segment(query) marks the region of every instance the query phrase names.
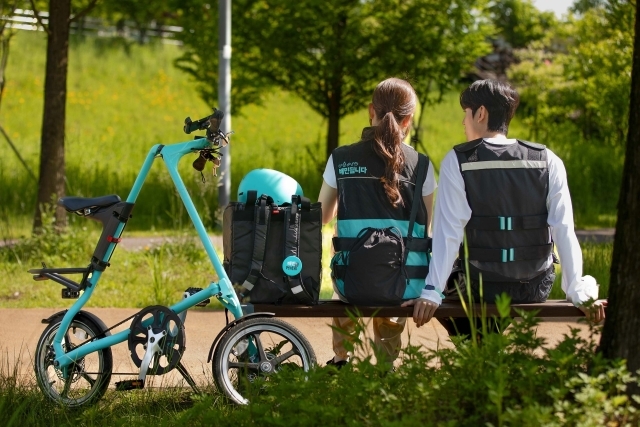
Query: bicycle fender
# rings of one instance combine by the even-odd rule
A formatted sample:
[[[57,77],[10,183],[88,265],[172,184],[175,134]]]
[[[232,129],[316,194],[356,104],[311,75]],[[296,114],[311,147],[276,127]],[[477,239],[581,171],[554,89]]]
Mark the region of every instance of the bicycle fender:
[[[242,322],[250,319],[263,317],[268,318],[275,317],[275,313],[263,312],[255,313],[248,314],[242,317],[231,322],[222,329],[218,334],[214,340],[211,346],[210,350],[208,354],[207,363],[210,363],[216,346],[218,342],[225,333],[230,329],[238,324]]]
[[[109,336],[111,335],[110,331],[107,331],[107,327],[105,323],[98,317],[92,313],[82,310],[80,310],[74,318],[81,316],[85,316],[91,320],[96,325],[102,329],[104,336]],[[50,324],[54,321],[59,317],[63,317],[69,310],[63,310],[52,315],[45,319],[41,319],[41,323],[46,324]]]
[[[52,315],[45,319],[42,319],[41,322],[43,324],[49,324],[53,322],[57,317],[62,317],[66,314],[68,310],[63,310]]]

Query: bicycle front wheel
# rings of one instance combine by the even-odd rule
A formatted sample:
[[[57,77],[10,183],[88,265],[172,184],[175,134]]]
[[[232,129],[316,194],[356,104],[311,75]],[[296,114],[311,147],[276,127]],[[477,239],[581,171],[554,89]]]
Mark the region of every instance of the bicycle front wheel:
[[[111,348],[96,351],[81,358],[67,367],[69,376],[65,379],[62,370],[54,366],[55,354],[53,347],[53,340],[61,325],[62,317],[58,317],[45,329],[38,342],[35,355],[35,371],[37,383],[44,395],[55,402],[71,408],[79,407],[93,403],[103,396],[109,385],[113,364]],[[65,334],[61,345],[65,351],[69,351],[86,341],[94,338],[104,332],[89,316],[81,312],[76,315]]]
[[[313,349],[303,334],[293,326],[279,319],[267,318],[257,318],[241,322],[227,331],[216,348],[212,364],[214,378],[219,389],[236,404],[247,404],[252,393],[260,391],[260,382],[284,368],[308,370],[316,364],[316,358]]]

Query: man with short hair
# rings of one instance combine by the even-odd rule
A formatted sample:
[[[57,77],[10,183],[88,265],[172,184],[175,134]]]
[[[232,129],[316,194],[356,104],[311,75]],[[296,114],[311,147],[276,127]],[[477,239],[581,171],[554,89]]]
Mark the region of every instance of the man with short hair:
[[[482,280],[483,299],[492,304],[501,293],[507,293],[514,303],[532,303],[546,301],[555,278],[553,247],[557,247],[563,270],[562,287],[568,299],[595,322],[603,321],[606,302],[597,302],[590,309],[584,306],[587,301],[598,298],[598,286],[593,276],[582,277],[582,254],[574,230],[573,213],[564,164],[553,152],[542,145],[507,137],[509,124],[519,104],[519,94],[507,84],[493,80],[481,80],[473,83],[461,93],[460,104],[464,112],[463,124],[468,142],[456,146],[443,159],[440,169],[440,187],[435,208],[433,234],[433,254],[421,297],[404,303],[403,306],[414,305],[413,319],[419,327],[429,321],[442,300],[449,278],[459,280],[451,272],[458,257],[464,267],[463,237],[466,232],[469,270],[472,283],[464,285],[477,302],[480,296],[479,284]],[[472,327],[468,319],[439,319],[451,335],[469,335]]]

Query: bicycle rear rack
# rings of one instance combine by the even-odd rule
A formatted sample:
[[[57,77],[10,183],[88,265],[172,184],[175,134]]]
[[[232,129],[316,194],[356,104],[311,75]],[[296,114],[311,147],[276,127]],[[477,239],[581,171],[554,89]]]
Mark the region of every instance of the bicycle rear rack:
[[[35,276],[32,278],[37,281],[52,280],[66,287],[66,289],[62,289],[62,298],[78,298],[80,291],[85,289],[89,275],[93,270],[92,265],[85,268],[48,268],[43,264],[43,269],[32,269],[27,271]],[[78,283],[64,276],[66,274],[83,274],[82,280]]]

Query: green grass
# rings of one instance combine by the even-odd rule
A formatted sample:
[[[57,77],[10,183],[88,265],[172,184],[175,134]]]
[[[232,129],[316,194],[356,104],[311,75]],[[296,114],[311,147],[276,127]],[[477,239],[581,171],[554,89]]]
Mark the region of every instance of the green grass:
[[[181,131],[184,117],[200,118],[211,110],[197,95],[189,77],[173,67],[172,62],[180,53],[180,47],[156,44],[140,46],[117,39],[72,39],[69,64],[66,147],[67,169],[67,194],[82,196],[96,196],[115,193],[125,198],[148,151],[153,144],[180,142],[190,138]],[[232,198],[241,179],[249,170],[264,167],[278,169],[296,178],[310,198],[316,198],[322,181],[321,175],[325,162],[326,121],[299,99],[287,93],[276,91],[265,96],[263,106],[248,106],[232,119]],[[14,38],[7,74],[7,85],[0,112],[0,120],[31,169],[37,174],[38,168],[43,99],[45,39],[43,33],[21,32]],[[577,224],[581,227],[610,226],[615,223],[616,203],[621,172],[622,155],[606,147],[559,149],[566,163],[576,211]],[[0,238],[12,238],[29,235],[37,187],[5,142],[0,140]],[[171,230],[189,226],[189,221],[162,164],[155,164],[138,200],[135,219],[129,225],[130,230]],[[457,93],[449,93],[443,103],[425,111],[422,151],[428,151],[437,169],[445,153],[464,139]],[[215,184],[207,169],[207,184],[202,184],[198,173],[191,169],[189,156],[182,163],[180,169],[206,225],[212,229],[219,227]],[[367,122],[367,113],[364,109],[341,120],[341,145],[356,141]],[[510,135],[527,139],[528,133],[516,117],[512,123]],[[569,146],[563,141],[540,141],[554,148]]]
[[[174,424],[181,413],[203,399],[203,396],[192,394],[188,389],[167,387],[125,392],[118,392],[110,388],[97,404],[80,410],[72,410],[55,404],[46,398],[36,386],[34,376],[25,378],[15,366],[9,366],[10,359],[4,350],[0,354],[0,424],[6,427],[29,426],[112,426],[157,424],[161,420],[168,425]],[[207,398],[213,400],[211,407],[221,411],[228,411],[228,407],[213,384],[201,386]],[[112,382],[117,381],[112,376]],[[30,357],[23,354],[22,357]]]
[[[206,287],[213,281],[219,281],[215,271],[195,233],[174,233],[171,242],[130,251],[117,247],[110,261],[111,265],[102,276],[97,289],[85,307],[130,307],[141,308],[158,304],[168,306],[180,301],[187,287]],[[87,265],[100,233],[93,227],[86,229],[71,226],[67,234],[56,235],[51,227],[45,227],[43,235],[26,239],[15,245],[0,247],[0,308],[24,308],[47,307],[53,308],[70,305],[73,301],[61,299],[61,286],[51,281],[33,281],[27,270],[40,267],[42,261],[49,267],[82,267]],[[329,272],[325,270],[322,279],[321,298],[330,298],[333,292]],[[327,227],[324,234],[324,244],[323,265],[328,266],[330,257],[331,229]],[[215,299],[206,309],[223,309],[222,305]],[[222,251],[218,248],[218,256],[222,259]]]
[[[142,308],[154,304],[169,305],[180,300],[185,289],[190,286],[205,287],[218,277],[194,233],[174,233],[173,242],[134,251],[117,248],[111,260],[111,265],[102,276],[97,289],[88,302],[86,307],[127,307]],[[26,271],[31,268],[38,268],[43,261],[50,267],[77,267],[87,265],[99,235],[95,227],[83,230],[78,227],[71,227],[69,232],[61,236],[57,235],[49,228],[45,228],[45,235],[22,240],[19,244],[0,247],[0,307],[14,308],[55,307],[70,305],[71,301],[60,299],[61,286],[50,281],[35,282]],[[600,284],[600,299],[608,296],[612,244],[583,244],[584,273],[594,276]],[[329,264],[332,254],[331,249],[332,225],[327,225],[323,231],[323,267],[321,298],[331,298],[333,291],[330,276]],[[550,299],[565,299],[564,292],[560,289],[561,274],[558,274]],[[207,309],[222,309],[221,305],[215,298]]]
[[[179,47],[166,45],[125,45],[122,40],[88,39],[71,43],[68,89],[66,139],[67,193],[80,196],[93,196],[115,193],[125,197],[152,144],[181,142],[192,138],[181,131],[184,117],[199,118],[211,112],[210,108],[199,98],[189,77],[173,67],[172,62],[180,53]],[[280,170],[296,178],[309,196],[316,199],[322,180],[326,122],[302,101],[286,93],[275,92],[265,97],[264,106],[248,106],[240,115],[232,117],[232,194],[236,193],[241,177],[252,169],[266,167]],[[7,73],[7,87],[0,115],[0,120],[32,171],[38,172],[44,74],[45,39],[41,33],[20,32],[15,39]],[[4,195],[0,208],[3,237],[15,237],[28,234],[35,200],[36,187],[7,144],[2,142],[0,146],[0,194]],[[156,164],[138,200],[135,220],[129,224],[134,229],[175,229],[187,224],[187,217],[161,164]],[[191,157],[181,163],[181,172],[207,225],[215,227],[217,200],[211,169],[207,168],[207,184],[202,185],[200,174],[191,169]],[[357,141],[367,117],[364,111],[342,120],[341,143]]]
[[[607,297],[609,292],[610,278],[610,272],[613,248],[613,243],[604,243],[600,244],[592,243],[582,243],[581,246],[583,257],[583,275],[589,275],[594,277],[597,281],[599,285],[599,298],[603,299]],[[560,267],[556,266],[557,275],[549,299],[565,299],[566,295],[561,288],[562,271]]]

